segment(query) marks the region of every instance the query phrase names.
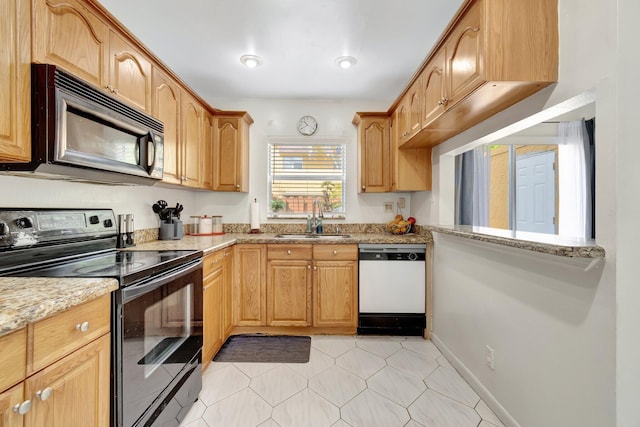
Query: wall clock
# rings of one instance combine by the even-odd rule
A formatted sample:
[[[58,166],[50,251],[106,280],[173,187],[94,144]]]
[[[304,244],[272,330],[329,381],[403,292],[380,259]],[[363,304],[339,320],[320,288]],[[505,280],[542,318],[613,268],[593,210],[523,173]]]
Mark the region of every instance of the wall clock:
[[[308,136],[313,135],[317,130],[318,124],[315,118],[307,115],[300,118],[298,122],[297,127],[298,131],[303,135]]]

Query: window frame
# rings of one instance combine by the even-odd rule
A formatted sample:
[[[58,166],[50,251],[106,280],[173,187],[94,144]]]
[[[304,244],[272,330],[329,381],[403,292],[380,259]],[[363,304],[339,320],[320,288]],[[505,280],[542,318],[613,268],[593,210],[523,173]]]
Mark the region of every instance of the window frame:
[[[288,212],[275,212],[271,210],[271,206],[273,185],[273,177],[271,167],[271,145],[298,145],[303,147],[320,146],[324,145],[331,146],[342,146],[343,165],[341,177],[342,183],[342,206],[343,208],[341,212],[323,212],[324,219],[345,219],[347,212],[347,200],[346,196],[347,182],[347,163],[348,159],[347,150],[347,140],[343,138],[292,137],[269,137],[267,140],[267,154],[266,158],[267,166],[267,203],[266,210],[268,219],[306,219],[311,212],[298,213]],[[301,169],[291,169],[295,171]]]

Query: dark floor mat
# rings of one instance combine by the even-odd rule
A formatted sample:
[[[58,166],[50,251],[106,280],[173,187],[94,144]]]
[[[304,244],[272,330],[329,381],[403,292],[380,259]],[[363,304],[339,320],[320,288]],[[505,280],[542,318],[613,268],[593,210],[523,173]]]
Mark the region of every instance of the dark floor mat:
[[[311,338],[307,336],[258,335],[248,334],[242,335],[235,335],[228,338],[213,360],[217,362],[242,362],[265,363],[308,363],[311,343]]]

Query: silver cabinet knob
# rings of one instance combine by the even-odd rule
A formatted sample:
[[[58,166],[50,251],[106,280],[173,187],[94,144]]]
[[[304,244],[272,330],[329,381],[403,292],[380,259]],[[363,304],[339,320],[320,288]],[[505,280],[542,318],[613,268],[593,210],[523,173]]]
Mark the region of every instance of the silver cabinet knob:
[[[77,330],[84,333],[85,331],[86,333],[89,329],[89,322],[87,321],[83,322],[76,325],[76,330]]]
[[[366,188],[366,187],[364,185],[361,187],[364,192]]]
[[[338,252],[335,250],[333,251],[333,255],[337,255]]]
[[[287,254],[290,255],[291,255],[291,250],[287,250]]]
[[[307,268],[310,269],[311,269],[311,265],[308,265]]]
[[[12,408],[13,412],[19,414],[19,415],[23,415],[29,412],[31,408],[32,404],[30,400],[27,400],[19,404],[17,404]]]
[[[237,189],[240,189],[240,185],[238,183],[236,186]]]
[[[317,266],[314,266],[313,269],[316,270],[317,270]]]
[[[40,400],[45,401],[50,398],[53,391],[50,387],[48,387],[43,390],[40,390],[36,391],[35,396],[40,399]]]

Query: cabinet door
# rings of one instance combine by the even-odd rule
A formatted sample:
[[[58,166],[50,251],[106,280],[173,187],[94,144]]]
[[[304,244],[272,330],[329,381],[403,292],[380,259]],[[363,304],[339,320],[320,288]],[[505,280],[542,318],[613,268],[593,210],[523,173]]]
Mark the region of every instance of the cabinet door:
[[[32,30],[33,61],[38,62],[59,65],[73,74],[99,87],[106,88],[108,72],[109,38],[109,27],[94,14],[84,7],[79,0],[34,0]]]
[[[14,0],[7,0],[0,3],[0,160],[7,161],[29,161],[31,156],[30,115],[30,31],[29,2]]]
[[[0,394],[0,427],[23,427],[23,418],[25,416],[13,411],[14,406],[19,405],[24,402],[23,397],[24,388],[22,382],[16,386]]]
[[[213,116],[209,113],[205,111],[203,116],[202,143],[202,155],[203,159],[202,164],[202,189],[213,190],[213,158],[214,144],[213,137],[215,130],[215,121]]]
[[[54,427],[83,426],[108,426],[110,414],[110,334],[106,334],[50,366],[28,378],[25,382],[25,396],[34,396],[32,410],[25,415],[25,427],[47,426]]]
[[[146,58],[130,44],[115,32],[110,31],[110,64],[109,83],[112,93],[138,108],[148,112],[152,112],[151,105],[152,82],[151,75],[151,62]]]
[[[445,108],[450,108],[463,99],[484,82],[484,41],[483,14],[484,0],[477,0],[468,10],[455,27],[450,36],[446,45],[447,69],[448,81],[446,98],[449,98]]]
[[[422,102],[422,80],[420,76],[411,87],[407,93],[407,116],[408,122],[407,127],[408,135],[403,138],[402,142],[410,139],[414,136],[421,130]]]
[[[241,145],[241,118],[237,117],[216,117],[214,152],[214,191],[240,191],[241,183],[239,178],[241,177],[240,165]]]
[[[241,326],[262,326],[266,324],[266,250],[265,245],[242,244],[236,246],[235,259],[235,275],[233,296],[234,320],[234,325]]]
[[[199,103],[189,94],[183,91],[182,96],[182,121],[181,125],[182,129],[182,151],[183,155],[182,172],[182,185],[194,188],[201,188],[202,184],[202,123],[204,111]]]
[[[153,116],[164,123],[164,165],[163,182],[174,184],[180,184],[181,164],[181,154],[179,149],[181,139],[180,118],[181,106],[180,89],[177,83],[156,68],[153,69],[153,86],[152,99],[153,103],[152,114]]]
[[[357,284],[358,280],[357,261],[314,261],[314,274],[313,291],[314,303],[313,307],[314,313],[313,327],[356,327],[358,318],[358,299]]]
[[[429,63],[422,76],[423,89],[422,102],[422,129],[427,127],[444,112],[446,103],[445,90],[445,65],[446,61],[444,48],[435,54],[433,58]]]
[[[224,270],[223,293],[223,342],[229,336],[233,327],[233,280],[234,276],[233,272],[234,260],[234,248],[224,249]]]
[[[222,345],[222,299],[223,277],[223,265],[219,265],[221,266],[203,279],[203,315],[204,319],[203,332],[203,364],[205,369]]]
[[[359,192],[386,192],[390,190],[389,160],[390,150],[389,127],[389,120],[385,117],[366,117],[362,117],[359,132],[359,147],[360,185]]]
[[[311,260],[270,260],[268,264],[267,277],[267,326],[309,326],[311,322]]]

